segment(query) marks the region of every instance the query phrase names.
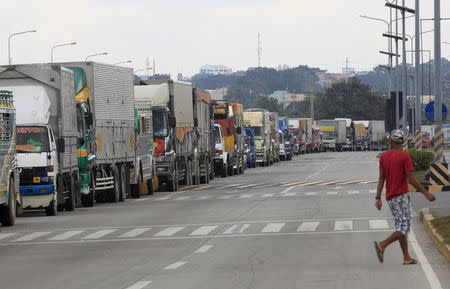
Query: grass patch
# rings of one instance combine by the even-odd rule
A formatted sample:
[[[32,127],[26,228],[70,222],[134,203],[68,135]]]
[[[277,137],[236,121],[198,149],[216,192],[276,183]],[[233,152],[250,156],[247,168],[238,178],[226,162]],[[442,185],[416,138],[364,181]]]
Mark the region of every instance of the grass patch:
[[[450,216],[445,217],[437,218],[431,221],[431,222],[433,226],[439,234],[443,237],[444,241],[445,244],[450,245]]]
[[[413,176],[415,177],[418,182],[420,182],[424,181],[424,175],[426,171],[424,170],[420,171],[415,171],[413,172]]]

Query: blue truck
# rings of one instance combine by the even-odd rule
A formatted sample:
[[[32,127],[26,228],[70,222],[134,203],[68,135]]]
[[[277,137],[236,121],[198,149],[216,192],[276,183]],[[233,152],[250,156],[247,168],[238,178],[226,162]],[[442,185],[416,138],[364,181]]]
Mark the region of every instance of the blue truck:
[[[280,138],[279,142],[280,144],[279,156],[282,161],[288,160],[288,161],[292,160],[293,148],[294,138],[290,133],[289,129],[288,128],[288,119],[286,118],[280,118],[278,121],[278,128],[280,132],[279,136]]]
[[[256,166],[256,151],[255,138],[254,131],[250,128],[245,128],[245,156],[247,167],[251,168],[255,168]]]

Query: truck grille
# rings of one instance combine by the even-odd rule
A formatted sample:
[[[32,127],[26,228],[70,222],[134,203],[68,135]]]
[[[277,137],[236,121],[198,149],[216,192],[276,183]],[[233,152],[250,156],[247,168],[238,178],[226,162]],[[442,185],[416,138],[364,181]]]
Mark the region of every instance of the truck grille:
[[[33,177],[43,177],[47,176],[47,168],[45,167],[37,167],[33,168],[22,168],[22,170],[20,174],[20,185],[28,185],[33,184]]]

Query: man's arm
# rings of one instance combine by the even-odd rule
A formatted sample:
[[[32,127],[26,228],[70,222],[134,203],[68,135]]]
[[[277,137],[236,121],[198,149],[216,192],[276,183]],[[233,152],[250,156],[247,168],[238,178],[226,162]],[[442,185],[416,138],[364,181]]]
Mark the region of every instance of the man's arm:
[[[379,210],[381,210],[382,204],[381,198],[381,194],[383,190],[385,182],[385,177],[382,169],[380,165],[379,170],[379,176],[375,201],[375,207]]]
[[[426,191],[424,187],[418,182],[410,170],[408,173],[407,171],[407,175],[409,183],[414,186],[414,188],[425,196],[429,201],[433,201],[436,199],[434,195]]]

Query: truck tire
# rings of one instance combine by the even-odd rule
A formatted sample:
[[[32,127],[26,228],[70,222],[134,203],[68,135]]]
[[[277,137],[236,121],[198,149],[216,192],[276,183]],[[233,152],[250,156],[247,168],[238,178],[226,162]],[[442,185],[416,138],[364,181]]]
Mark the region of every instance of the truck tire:
[[[207,157],[205,157],[205,164],[204,162],[205,170],[205,174],[204,176],[200,176],[200,184],[205,184],[209,183],[210,171],[210,165],[209,158]]]
[[[120,202],[124,202],[126,199],[127,190],[126,173],[125,164],[118,166],[118,169],[120,169],[120,189],[119,200]]]
[[[153,178],[151,178],[147,180],[146,183],[148,194],[149,195],[153,195],[154,193],[154,183]]]
[[[226,178],[228,175],[228,169],[227,164],[222,164],[221,172],[221,176],[222,178]]]
[[[69,197],[65,200],[65,204],[64,206],[66,211],[74,211],[76,202],[75,197],[76,192],[75,191],[75,181],[73,176],[71,176],[70,179],[69,183],[67,184],[68,194]]]
[[[4,226],[10,226],[14,225],[16,217],[17,210],[16,205],[16,196],[14,179],[10,177],[9,181],[8,190],[8,205],[1,205],[0,208],[0,223]]]
[[[118,202],[119,201],[120,189],[120,173],[118,167],[116,167],[112,169],[113,180],[114,184],[114,188],[108,190],[108,201],[114,203]]]
[[[55,216],[57,215],[58,207],[56,199],[54,200],[52,200],[50,204],[45,210],[46,215],[49,216]]]
[[[209,167],[209,173],[210,171],[209,179],[210,181],[214,179],[215,175],[214,165],[215,164],[211,163],[211,159],[210,158],[208,163]]]
[[[193,181],[192,166],[192,161],[190,160],[188,160],[186,164],[185,177],[185,184],[189,186],[193,185]]]
[[[232,165],[228,164],[227,166],[227,170],[228,176],[233,176],[234,174],[234,169]]]
[[[171,179],[167,181],[167,190],[171,192],[176,192],[178,189],[178,179],[176,173],[177,172],[174,172]]]
[[[90,190],[89,194],[82,194],[81,197],[81,202],[83,207],[93,207],[95,203],[95,175],[93,171],[91,171],[90,174],[90,181],[89,186]]]

